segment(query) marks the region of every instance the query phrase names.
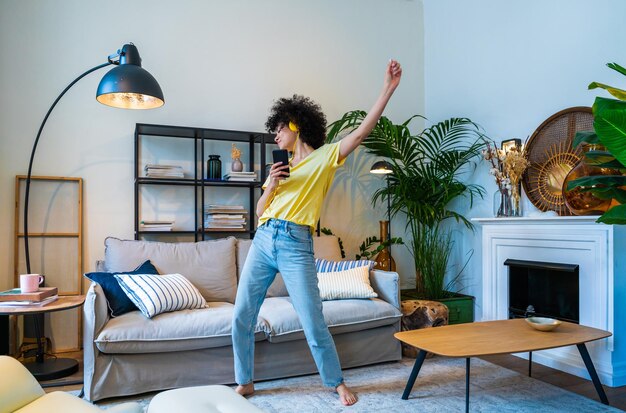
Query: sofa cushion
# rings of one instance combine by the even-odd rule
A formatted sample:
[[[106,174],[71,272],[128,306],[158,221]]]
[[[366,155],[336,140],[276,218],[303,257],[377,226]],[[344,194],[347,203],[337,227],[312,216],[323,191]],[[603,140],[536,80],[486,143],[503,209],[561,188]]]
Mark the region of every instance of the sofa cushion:
[[[222,301],[234,303],[237,283],[236,254],[236,239],[232,237],[222,239],[197,242],[188,242],[175,243],[127,240],[108,237],[105,241],[105,259],[107,270],[113,272],[135,267],[149,258],[160,274],[180,273],[186,278],[197,288],[207,301],[218,302]]]
[[[110,354],[123,353],[148,353],[171,352],[228,346],[232,345],[231,333],[232,317],[234,305],[224,302],[210,302],[206,308],[193,310],[184,310],[160,314],[150,319],[146,319],[139,311],[134,311],[109,320],[94,340],[97,347],[101,352]],[[266,339],[268,328],[264,320],[259,319],[255,328],[255,341]]]
[[[84,274],[84,276],[94,282],[99,284],[105,295],[112,318],[138,309],[122,289],[114,275],[119,274],[151,274],[158,275],[158,271],[151,262],[148,260],[132,271],[118,273],[100,272],[93,272]]]
[[[338,261],[342,259],[340,246],[339,245],[338,237],[331,235],[322,235],[318,237],[313,237],[314,245],[314,254],[315,258],[319,258],[334,261]]]
[[[184,277],[180,274],[153,275],[147,274],[132,275],[124,274],[119,274],[114,276],[118,281],[120,286],[131,300],[147,318],[151,318],[160,313],[175,311],[186,309],[199,309],[206,307],[206,302],[204,298],[195,287]]]
[[[341,271],[325,272],[317,272],[320,295],[321,300],[352,299],[361,299],[378,297],[371,286],[369,279],[369,266],[364,266],[352,268]]]
[[[324,318],[332,334],[339,334],[363,330],[396,323],[401,319],[401,313],[397,308],[382,300],[374,298],[371,299],[353,299],[330,301],[323,301],[323,310]],[[266,321],[269,328],[268,341],[273,342],[282,342],[303,339],[304,335],[299,319],[289,297],[274,297],[265,299],[260,311],[259,317]]]
[[[376,261],[364,260],[348,260],[336,261],[328,260],[320,258],[316,258],[315,263],[316,269],[318,273],[323,273],[330,272],[341,271],[364,266],[368,266],[368,270],[372,270],[376,264]]]

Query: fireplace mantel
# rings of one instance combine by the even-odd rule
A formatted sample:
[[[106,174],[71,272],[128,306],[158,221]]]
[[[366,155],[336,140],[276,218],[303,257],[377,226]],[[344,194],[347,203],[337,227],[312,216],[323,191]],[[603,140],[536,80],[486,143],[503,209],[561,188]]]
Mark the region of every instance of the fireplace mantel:
[[[475,218],[471,220],[478,223],[481,225],[500,225],[523,224],[546,224],[561,225],[582,224],[591,223],[595,224],[599,216],[559,216],[549,215],[541,215],[530,217],[505,217]],[[596,224],[600,226],[604,224]]]
[[[482,321],[508,319],[508,273],[503,261],[509,258],[513,259],[574,264],[579,265],[580,317],[581,324],[613,332],[613,337],[590,345],[590,351],[602,382],[610,386],[626,385],[626,365],[617,354],[626,354],[626,349],[615,349],[615,338],[621,328],[615,321],[615,275],[616,261],[622,254],[614,251],[624,251],[624,227],[596,223],[597,216],[539,216],[535,217],[500,218],[476,218],[472,220],[482,229]],[[583,377],[587,377],[586,369],[575,349],[566,348],[541,351],[533,355],[533,360],[545,365]]]

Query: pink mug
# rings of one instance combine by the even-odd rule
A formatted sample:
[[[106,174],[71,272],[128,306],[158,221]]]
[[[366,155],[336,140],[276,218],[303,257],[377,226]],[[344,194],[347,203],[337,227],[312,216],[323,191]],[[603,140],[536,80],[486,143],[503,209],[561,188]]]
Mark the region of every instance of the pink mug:
[[[39,289],[39,285],[44,281],[44,277],[39,274],[20,274],[20,291],[23,293],[28,293],[37,292]]]

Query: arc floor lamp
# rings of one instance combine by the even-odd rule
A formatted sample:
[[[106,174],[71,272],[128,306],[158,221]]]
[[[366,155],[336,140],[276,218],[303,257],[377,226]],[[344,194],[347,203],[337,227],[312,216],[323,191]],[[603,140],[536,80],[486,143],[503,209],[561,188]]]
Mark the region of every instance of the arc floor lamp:
[[[389,191],[389,175],[393,173],[393,168],[391,164],[386,161],[382,160],[374,163],[370,169],[370,173],[378,175],[385,175],[387,188]],[[388,192],[387,197],[387,215],[389,223],[387,227],[387,239],[391,242],[391,212],[390,199],[390,195]],[[389,259],[389,266],[388,270],[391,271],[392,268],[391,259]],[[390,252],[390,246],[389,249]]]
[[[164,97],[161,89],[155,78],[147,71],[141,67],[141,58],[137,48],[133,43],[128,43],[115,53],[107,57],[107,62],[94,67],[84,72],[71,82],[57,97],[46,114],[40,126],[31,152],[26,181],[23,217],[24,239],[24,248],[27,273],[31,273],[28,228],[29,195],[34,158],[41,134],[49,116],[59,101],[73,85],[92,72],[111,65],[116,66],[105,74],[99,84],[96,95],[97,101],[105,105],[126,109],[150,109],[164,106]],[[44,354],[41,339],[40,323],[35,318],[35,331],[38,345],[36,363],[28,367],[39,380],[49,380],[71,374],[76,371],[78,365],[75,360],[67,359],[56,359],[53,363],[48,362],[44,363]]]

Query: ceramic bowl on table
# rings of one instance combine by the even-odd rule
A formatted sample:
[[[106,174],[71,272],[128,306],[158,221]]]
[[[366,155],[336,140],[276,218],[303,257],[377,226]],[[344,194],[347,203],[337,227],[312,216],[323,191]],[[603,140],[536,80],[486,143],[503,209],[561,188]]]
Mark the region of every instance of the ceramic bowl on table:
[[[561,325],[561,321],[552,318],[538,317],[529,317],[524,320],[530,325],[530,326],[537,330],[542,331],[551,331],[555,329]]]

